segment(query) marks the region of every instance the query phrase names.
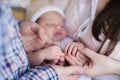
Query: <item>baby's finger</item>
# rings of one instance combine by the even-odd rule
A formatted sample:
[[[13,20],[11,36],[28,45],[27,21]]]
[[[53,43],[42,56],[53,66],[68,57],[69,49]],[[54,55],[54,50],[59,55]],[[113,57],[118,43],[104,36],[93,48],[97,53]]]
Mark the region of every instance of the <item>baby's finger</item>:
[[[65,61],[65,57],[61,56],[60,58],[60,62],[64,62]]]
[[[73,52],[74,45],[71,44],[68,50],[68,55],[72,55],[72,50]]]
[[[55,59],[51,61],[54,65],[55,64],[58,63],[58,59]]]
[[[68,50],[71,44],[69,42],[65,47],[64,52],[67,53],[68,53]]]
[[[77,50],[77,46],[74,46],[74,47],[72,51],[72,56],[76,56],[78,48]]]
[[[70,65],[75,66],[75,62],[70,58],[71,57],[65,56],[65,58]]]

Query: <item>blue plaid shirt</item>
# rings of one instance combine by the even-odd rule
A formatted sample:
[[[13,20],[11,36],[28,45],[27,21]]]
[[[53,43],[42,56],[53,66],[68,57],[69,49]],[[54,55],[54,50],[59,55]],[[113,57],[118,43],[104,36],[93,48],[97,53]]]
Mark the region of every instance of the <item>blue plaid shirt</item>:
[[[6,0],[0,0],[0,80],[58,80],[58,77],[54,69],[49,66],[38,66],[34,68],[30,68],[29,65],[26,53],[25,53],[22,42],[20,37],[19,28],[17,22],[18,21],[14,18],[10,8],[7,3]]]

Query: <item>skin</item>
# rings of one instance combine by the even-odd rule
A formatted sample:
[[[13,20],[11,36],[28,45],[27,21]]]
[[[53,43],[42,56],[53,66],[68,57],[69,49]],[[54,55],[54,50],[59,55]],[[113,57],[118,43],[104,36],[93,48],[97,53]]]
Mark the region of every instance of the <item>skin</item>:
[[[41,15],[37,21],[38,24],[42,26],[43,26],[44,30],[45,28],[46,33],[51,40],[54,41],[59,41],[63,39],[67,36],[67,33],[65,29],[64,28],[65,24],[64,26],[64,20],[62,16],[56,12],[54,11],[51,11],[44,13],[42,16]]]
[[[47,42],[45,42],[44,41],[48,38],[47,37],[47,35],[43,35],[45,32],[44,33],[44,29],[41,28],[40,31],[37,26],[32,27],[34,26],[29,27],[25,26],[27,27],[23,27],[20,29],[22,41],[23,41],[23,45],[27,53],[28,52],[35,51],[36,50],[40,50],[38,49],[44,46],[38,46],[36,45],[43,43],[44,42],[45,43],[43,45],[49,42],[48,41],[48,39]],[[66,67],[49,65],[50,66],[57,72],[59,80],[75,80],[79,79],[79,77],[78,73],[81,73],[80,68],[76,66],[72,66]],[[26,46],[26,44],[30,44],[30,48],[29,46]],[[32,23],[27,21],[29,25],[30,24]],[[51,40],[50,39],[50,44],[52,44]],[[38,41],[39,39],[40,41],[41,42]],[[37,47],[33,47],[36,46],[37,46]],[[41,34],[42,33],[42,36]],[[36,43],[37,41],[37,44]],[[73,75],[74,74],[76,75]]]
[[[45,44],[50,45],[54,44],[52,43],[54,42],[50,39],[48,37],[45,33],[44,29],[42,27],[35,23],[31,21],[24,21],[20,23],[20,34],[22,39],[23,45],[25,49],[26,52],[30,52],[43,48]]]
[[[64,54],[60,48],[59,47],[47,44],[46,44],[48,39],[49,40],[50,40],[54,42],[55,41],[59,41],[65,38],[67,34],[66,30],[64,28],[64,20],[62,16],[57,13],[53,11],[49,11],[51,12],[47,12],[40,17],[41,19],[38,20],[38,23],[40,24],[37,24],[33,22],[30,21],[26,22],[22,22],[20,26],[21,26],[20,30],[21,34],[22,35],[25,35],[21,37],[23,38],[21,39],[24,39],[25,42],[29,42],[27,40],[30,39],[32,40],[33,39],[36,34],[35,35],[32,31],[34,30],[29,30],[29,29],[25,31],[23,29],[27,27],[30,28],[28,27],[34,28],[32,27],[37,27],[39,31],[40,30],[42,29],[44,30],[44,34],[41,34],[42,37],[42,35],[44,36],[45,34],[45,40],[44,38],[45,42],[37,45],[42,45],[42,47],[38,50],[34,51],[34,52],[32,51],[28,53],[28,58],[30,62],[31,66],[35,66],[40,64],[45,60],[49,60],[49,61],[51,60],[54,64],[58,62],[59,61],[64,61]],[[28,30],[29,31],[30,31],[34,34],[30,34],[30,37],[29,35],[28,37],[29,34],[27,34]],[[27,38],[26,37],[27,36],[28,36]],[[32,35],[33,37],[31,37]],[[25,41],[25,37],[26,39]]]
[[[85,48],[81,50],[84,55],[88,57],[91,61],[91,65],[88,65],[86,69],[85,70],[85,66],[84,69],[83,74],[84,74],[90,77],[94,77],[106,74],[115,74],[120,75],[120,69],[119,65],[120,67],[120,62],[112,59],[103,55],[97,53],[87,48]],[[102,67],[101,65],[102,63]]]
[[[83,67],[84,70],[83,73],[84,74],[90,77],[94,77],[107,74],[115,74],[120,75],[120,67],[119,69],[120,64],[119,62],[103,55],[99,54],[94,51],[87,48],[84,48],[79,51],[83,54],[85,55],[83,56],[87,56],[90,61],[91,61],[90,64],[88,64],[84,66]],[[99,3],[98,3],[96,15],[97,15],[103,10],[105,6],[109,1],[110,0],[99,0]],[[68,57],[67,55],[66,59],[67,59],[70,64],[71,62],[71,65],[79,65],[79,61],[75,58],[75,56],[68,55],[70,56]],[[85,45],[87,45],[86,43]]]

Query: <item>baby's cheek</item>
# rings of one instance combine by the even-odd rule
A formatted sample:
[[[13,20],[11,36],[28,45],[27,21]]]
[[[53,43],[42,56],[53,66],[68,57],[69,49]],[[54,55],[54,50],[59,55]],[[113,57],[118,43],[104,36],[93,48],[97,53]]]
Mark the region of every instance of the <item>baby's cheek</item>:
[[[64,33],[65,37],[69,34],[67,32],[64,28]]]
[[[62,33],[62,38],[63,40],[66,36],[67,38],[67,33],[68,32],[64,31]]]
[[[53,31],[48,31],[46,32],[48,37],[52,40],[54,39],[54,36]]]

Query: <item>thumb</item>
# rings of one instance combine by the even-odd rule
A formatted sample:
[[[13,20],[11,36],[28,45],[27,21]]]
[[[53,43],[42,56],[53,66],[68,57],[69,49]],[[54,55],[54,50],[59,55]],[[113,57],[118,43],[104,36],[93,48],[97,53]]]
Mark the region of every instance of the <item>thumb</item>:
[[[44,29],[42,28],[38,30],[38,34],[39,38],[41,41],[46,41],[44,42],[48,45],[52,45],[53,43],[53,42],[46,34]]]
[[[83,54],[87,57],[91,59],[93,62],[95,58],[95,57],[97,54],[97,53],[87,48],[84,48],[81,50],[82,54]]]
[[[53,45],[53,41],[52,40],[48,38],[46,42],[47,45]]]
[[[42,28],[38,30],[38,35],[39,39],[44,40],[45,37],[44,36],[45,32],[43,28]]]

